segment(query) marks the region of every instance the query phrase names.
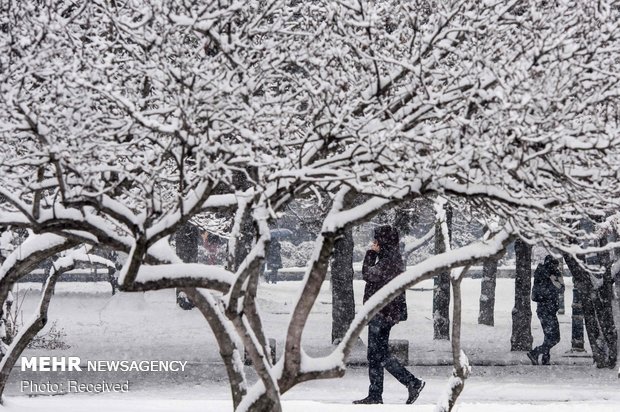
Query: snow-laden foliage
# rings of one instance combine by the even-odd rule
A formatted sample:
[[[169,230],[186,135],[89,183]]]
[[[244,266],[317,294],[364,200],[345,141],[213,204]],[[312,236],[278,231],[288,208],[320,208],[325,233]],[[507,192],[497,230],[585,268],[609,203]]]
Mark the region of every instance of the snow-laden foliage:
[[[619,7],[616,1],[368,1],[228,1],[210,2],[123,0],[2,2],[0,21],[0,138],[4,144],[0,159],[0,226],[26,227],[49,241],[26,256],[6,259],[1,268],[0,299],[4,300],[12,283],[41,260],[81,243],[101,244],[129,255],[119,276],[122,289],[132,291],[171,287],[208,288],[225,294],[216,300],[208,290],[192,291],[211,327],[221,335],[222,354],[227,353],[235,407],[254,410],[279,410],[279,395],[306,379],[343,375],[343,361],[364,324],[387,300],[423,278],[497,254],[513,234],[573,253],[572,237],[584,236],[569,224],[581,215],[604,215],[618,206],[618,35]],[[391,206],[430,194],[461,198],[484,219],[499,219],[506,224],[488,242],[465,246],[424,261],[369,301],[330,360],[315,363],[325,368],[302,368],[301,333],[324,278],[335,235]],[[310,194],[330,199],[300,293],[288,326],[284,358],[272,366],[254,297],[261,265],[270,236],[269,223],[293,198]],[[165,239],[197,213],[214,212],[234,217],[228,236],[230,258],[226,270],[205,266],[184,267]],[[235,340],[228,336],[233,330],[241,336],[261,381],[249,390],[237,367]],[[146,265],[166,264],[170,271],[150,271]]]
[[[281,251],[282,257],[283,267],[304,267],[308,261],[313,249],[314,245],[310,242],[301,242],[298,246],[288,241],[280,242],[281,246]]]
[[[612,153],[617,143],[615,53],[617,7],[556,2],[407,2],[387,1],[364,3],[298,2],[225,2],[194,5],[180,1],[61,2],[19,2],[4,10],[2,38],[2,136],[9,144],[1,162],[11,200],[33,202],[37,190],[54,192],[55,197],[42,196],[40,208],[47,210],[59,195],[65,207],[95,204],[122,221],[119,230],[132,232],[178,210],[184,214],[192,205],[180,199],[195,190],[200,201],[219,186],[233,184],[233,171],[256,168],[250,179],[260,188],[279,182],[285,188],[291,181],[344,180],[361,192],[385,194],[417,181],[420,188],[480,197],[479,205],[519,220],[520,226],[552,230],[554,221],[537,221],[529,212],[517,213],[505,203],[539,208],[554,207],[558,214],[575,212],[571,205],[579,199],[580,212],[597,210],[601,191],[616,184]],[[136,220],[114,203],[105,205],[108,196],[142,217]],[[562,210],[570,199],[571,210]]]

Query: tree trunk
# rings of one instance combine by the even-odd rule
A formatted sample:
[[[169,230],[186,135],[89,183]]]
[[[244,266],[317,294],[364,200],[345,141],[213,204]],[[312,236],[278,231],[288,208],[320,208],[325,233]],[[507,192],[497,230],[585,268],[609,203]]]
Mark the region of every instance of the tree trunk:
[[[226,268],[232,272],[238,272],[245,265],[230,289],[225,315],[232,324],[236,333],[242,340],[246,353],[251,360],[251,364],[256,374],[264,387],[264,391],[260,396],[251,398],[243,405],[245,397],[241,391],[247,391],[239,386],[241,376],[235,376],[239,371],[232,371],[236,381],[231,380],[230,384],[234,402],[241,401],[234,407],[249,411],[267,410],[275,412],[281,411],[280,394],[275,377],[270,373],[272,367],[269,348],[255,301],[258,280],[264,268],[264,256],[257,255],[246,261],[257,240],[258,228],[255,224],[252,213],[255,205],[252,196],[238,196],[238,203],[227,251],[228,252]],[[249,167],[244,171],[233,172],[233,185],[237,191],[245,191],[250,188],[250,180],[257,180],[256,168]],[[229,362],[228,367],[237,367],[239,361],[231,359],[235,364]],[[227,346],[230,353],[230,342],[222,342]],[[264,247],[269,248],[269,242],[264,242]],[[222,325],[226,325],[227,321],[221,321]],[[242,303],[242,310],[237,306]],[[232,341],[232,337],[226,340]]]
[[[450,318],[449,312],[450,300],[450,272],[443,272],[434,277],[433,310],[434,340],[449,340]],[[444,233],[442,229],[442,221],[438,220],[435,226],[435,254],[440,254],[446,252],[446,241]],[[448,228],[448,238],[447,242],[450,242],[452,227],[452,211],[451,207],[444,205],[445,213],[445,222]]]
[[[332,301],[332,343],[339,343],[347,331],[355,315],[355,304],[353,288],[353,278],[354,274],[353,265],[353,253],[354,245],[352,233],[352,229],[348,228],[341,237],[336,240],[332,254],[331,271]]]
[[[596,299],[596,293],[593,289],[592,284],[587,271],[581,267],[576,259],[568,254],[564,254],[563,257],[573,277],[574,289],[579,291],[579,295],[581,299],[586,330],[591,347],[594,363],[600,368],[605,367],[607,363],[607,359],[604,341],[599,325],[596,313],[594,302]]]
[[[577,352],[581,352],[585,351],[584,344],[584,318],[581,294],[578,288],[574,284],[573,290],[572,313],[572,327],[571,346],[571,350]]]
[[[595,307],[600,328],[607,347],[607,354],[606,367],[615,368],[617,360],[617,353],[618,341],[617,330],[614,319],[613,308],[613,279],[611,271],[611,257],[609,252],[601,252],[598,257],[601,265],[604,270],[602,277],[602,283],[596,292]],[[603,239],[600,246],[604,246],[607,242]]]
[[[448,383],[448,388],[440,399],[435,409],[436,412],[452,412],[458,398],[464,389],[465,381],[469,376],[471,372],[471,368],[467,357],[461,348],[462,305],[461,282],[465,274],[469,270],[469,266],[461,269],[460,273],[455,277],[451,277],[451,283],[454,301],[453,304],[452,335],[451,344],[453,359],[453,369],[452,376]]]
[[[515,304],[512,313],[512,324],[511,351],[528,351],[532,349],[533,337],[531,331],[531,321],[532,315],[530,298],[531,290],[531,246],[520,239],[517,239],[514,246],[515,250],[516,263],[515,280]]]
[[[478,323],[483,325],[494,326],[494,312],[495,298],[496,282],[499,257],[484,260],[481,287],[481,293],[479,303],[479,312]]]
[[[238,232],[238,236],[234,241],[234,250],[230,250],[230,241],[229,244],[229,252],[227,269],[235,273],[251,250],[255,237],[255,231],[251,207],[246,207],[241,211],[243,214],[240,219],[240,226]],[[257,179],[255,167],[248,167],[245,172],[239,171],[233,172],[233,186],[238,190],[244,191],[249,189],[251,185],[248,179],[255,180]]]
[[[183,290],[195,304],[208,322],[213,332],[219,347],[219,351],[226,369],[230,384],[233,404],[233,408],[237,409],[244,396],[247,394],[247,382],[244,374],[240,351],[234,338],[235,334],[234,326],[230,324],[228,320],[215,302],[209,291],[200,292],[196,289],[192,288],[184,288]]]

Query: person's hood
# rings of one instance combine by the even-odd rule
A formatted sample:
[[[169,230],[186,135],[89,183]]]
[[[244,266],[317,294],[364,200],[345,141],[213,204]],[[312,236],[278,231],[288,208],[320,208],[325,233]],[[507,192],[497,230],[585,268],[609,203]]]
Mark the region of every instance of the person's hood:
[[[389,225],[384,225],[376,228],[374,232],[374,238],[378,243],[381,248],[388,249],[399,249],[399,235],[396,229]]]
[[[545,258],[544,264],[546,265],[553,266],[557,266],[559,265],[559,261],[551,255],[547,255]]]

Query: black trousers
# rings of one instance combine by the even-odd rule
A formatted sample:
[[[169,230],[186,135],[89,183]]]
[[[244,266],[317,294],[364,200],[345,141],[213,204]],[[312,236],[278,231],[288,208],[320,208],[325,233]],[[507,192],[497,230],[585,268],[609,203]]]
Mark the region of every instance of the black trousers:
[[[542,344],[532,350],[536,354],[541,354],[548,358],[550,355],[550,349],[559,343],[560,339],[560,334],[559,323],[557,317],[558,306],[554,304],[549,304],[539,303],[536,312],[539,319],[540,320],[544,335],[544,340]]]
[[[368,347],[367,356],[369,368],[369,377],[370,383],[369,392],[369,396],[373,398],[381,398],[383,392],[384,372],[384,368],[388,370],[399,382],[406,386],[412,383],[416,380],[415,376],[410,372],[395,358],[389,353],[389,337],[391,329],[394,326],[389,322],[385,321],[379,314],[371,320],[368,325]]]

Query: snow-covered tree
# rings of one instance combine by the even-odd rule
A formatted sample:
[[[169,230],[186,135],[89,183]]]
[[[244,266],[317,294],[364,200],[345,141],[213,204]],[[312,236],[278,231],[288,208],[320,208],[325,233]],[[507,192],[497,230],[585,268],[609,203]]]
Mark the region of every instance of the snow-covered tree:
[[[571,253],[577,252],[564,237],[579,236],[567,223],[568,216],[612,210],[618,193],[617,72],[618,8],[615,2],[527,1],[298,1],[204,2],[127,0],[61,1],[3,3],[0,32],[0,137],[7,147],[0,155],[0,225],[28,228],[34,233],[28,254],[4,262],[0,271],[0,301],[5,299],[14,282],[40,260],[82,244],[100,244],[129,254],[118,279],[121,289],[128,292],[181,287],[203,313],[215,335],[229,375],[235,410],[280,411],[280,395],[309,379],[343,376],[344,362],[363,327],[387,302],[420,280],[497,255],[514,236]],[[350,228],[399,203],[433,194],[460,197],[483,215],[506,222],[487,238],[428,258],[388,284],[365,304],[332,354],[315,360],[304,353],[301,341],[304,326],[324,280],[334,241]],[[259,272],[270,237],[269,223],[297,194],[326,193],[331,199],[287,328],[283,355],[273,366],[256,300]],[[199,212],[233,211],[228,267],[181,263],[166,240],[178,227]],[[452,391],[440,408],[450,409],[463,387],[468,367],[453,336],[456,365]],[[260,381],[249,389],[239,358],[238,336],[251,358]],[[452,287],[456,289],[463,271],[454,271]]]

